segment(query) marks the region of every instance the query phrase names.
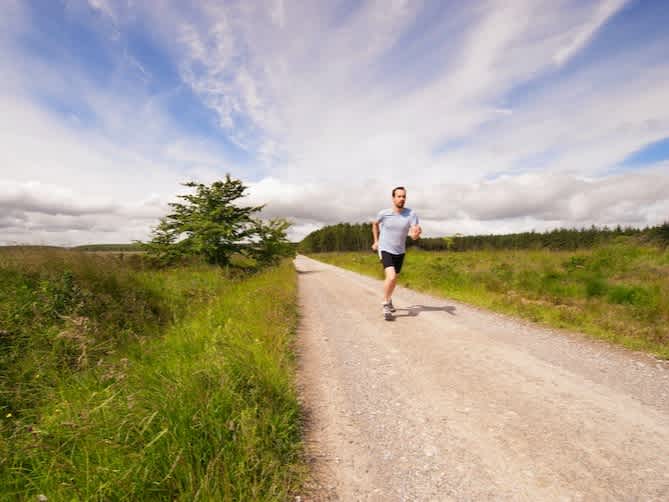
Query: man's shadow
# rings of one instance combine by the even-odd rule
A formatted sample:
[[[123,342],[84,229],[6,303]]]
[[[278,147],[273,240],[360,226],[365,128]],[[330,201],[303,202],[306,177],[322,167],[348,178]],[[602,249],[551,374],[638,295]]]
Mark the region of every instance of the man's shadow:
[[[435,306],[417,305],[413,305],[405,308],[396,308],[396,312],[393,317],[416,317],[422,312],[442,311],[447,313],[453,316],[455,316],[456,307],[447,305],[439,307]]]
[[[301,275],[306,274],[320,273],[322,271],[316,270],[304,270],[296,269],[297,273]]]

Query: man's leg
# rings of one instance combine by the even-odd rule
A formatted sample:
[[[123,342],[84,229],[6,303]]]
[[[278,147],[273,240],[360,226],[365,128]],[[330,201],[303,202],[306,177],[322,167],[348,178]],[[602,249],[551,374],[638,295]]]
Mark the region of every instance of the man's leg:
[[[393,320],[393,315],[394,309],[390,301],[391,296],[396,284],[397,277],[396,276],[396,272],[394,266],[384,268],[385,273],[384,290],[383,313],[384,319],[387,321]]]
[[[386,281],[384,285],[385,303],[390,304],[390,310],[395,313],[395,309],[392,303],[392,294],[397,283],[397,278],[402,268],[405,255],[402,254],[398,255],[388,255],[392,264],[392,267],[385,267],[386,277]],[[390,281],[389,278],[389,273],[390,271]],[[388,268],[392,269],[389,271]]]
[[[388,303],[391,298],[397,282],[397,276],[394,265],[389,267],[385,267],[384,296],[384,303]]]
[[[395,309],[392,303],[391,297],[396,285],[397,280],[398,262],[398,256],[382,251],[381,251],[380,255],[384,270],[385,279],[384,284],[383,314],[386,320],[392,320]],[[401,269],[401,262],[399,266]]]

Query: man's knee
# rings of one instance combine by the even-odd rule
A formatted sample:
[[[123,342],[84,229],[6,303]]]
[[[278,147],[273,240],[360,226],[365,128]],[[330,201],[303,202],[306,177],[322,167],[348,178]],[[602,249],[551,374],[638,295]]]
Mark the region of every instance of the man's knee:
[[[389,267],[385,268],[385,273],[386,279],[392,281],[396,280],[397,275],[394,267],[390,266],[392,267]]]

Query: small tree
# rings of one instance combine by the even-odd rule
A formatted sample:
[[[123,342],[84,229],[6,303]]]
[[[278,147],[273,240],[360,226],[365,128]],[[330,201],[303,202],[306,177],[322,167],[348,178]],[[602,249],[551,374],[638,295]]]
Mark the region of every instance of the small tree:
[[[274,263],[281,256],[289,255],[286,251],[290,245],[286,238],[286,231],[289,225],[285,220],[277,219],[267,223],[253,217],[265,206],[238,206],[233,202],[243,196],[247,188],[241,181],[227,175],[224,181],[216,181],[209,186],[193,182],[183,183],[184,186],[196,189],[194,194],[177,196],[185,202],[169,203],[173,211],[161,219],[159,224],[152,232],[152,240],[144,245],[148,255],[163,265],[169,265],[182,258],[190,256],[202,256],[208,263],[224,266],[229,264],[232,255],[236,253],[254,258],[261,264]]]
[[[256,220],[255,235],[256,238],[254,242],[247,246],[248,255],[257,261],[260,265],[272,265],[277,263],[281,257],[288,256],[294,256],[295,252],[295,246],[286,239],[286,231],[290,227],[290,223],[285,220],[279,219],[273,219],[267,222]]]

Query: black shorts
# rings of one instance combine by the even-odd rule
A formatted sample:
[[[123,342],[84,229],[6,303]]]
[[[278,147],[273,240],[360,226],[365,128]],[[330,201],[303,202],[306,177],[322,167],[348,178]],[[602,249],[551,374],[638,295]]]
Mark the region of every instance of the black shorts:
[[[381,251],[381,261],[383,264],[384,269],[388,267],[394,267],[395,269],[396,273],[400,273],[404,260],[405,254],[393,254],[385,251]]]

